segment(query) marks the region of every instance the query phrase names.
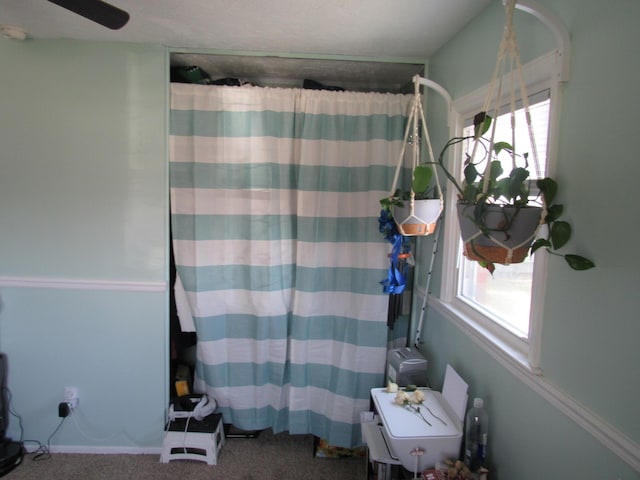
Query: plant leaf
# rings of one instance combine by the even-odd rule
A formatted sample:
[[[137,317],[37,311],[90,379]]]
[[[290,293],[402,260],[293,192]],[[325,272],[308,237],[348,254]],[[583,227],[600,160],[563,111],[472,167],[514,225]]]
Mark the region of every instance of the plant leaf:
[[[537,186],[541,191],[544,197],[545,202],[547,205],[551,205],[555,198],[558,188],[557,183],[552,179],[548,177],[541,179],[537,180]]]
[[[566,222],[562,221],[554,221],[551,227],[550,236],[552,244],[554,249],[559,249],[567,243],[571,236],[571,229],[570,225]]]
[[[500,161],[495,160],[491,162],[490,171],[490,180],[496,180],[503,173],[503,169]]]
[[[473,184],[469,184],[467,185],[466,185],[462,193],[462,198],[469,203],[474,203],[479,192],[478,188]]]
[[[412,188],[415,193],[422,193],[426,191],[429,186],[433,172],[431,168],[425,165],[419,165],[414,169],[413,176]]]
[[[525,182],[529,175],[529,172],[525,169],[521,167],[513,169],[510,173],[503,192],[506,198],[511,199],[518,196],[518,195],[526,197],[527,189]]]
[[[566,261],[572,269],[577,270],[586,270],[595,267],[595,264],[590,260],[586,258],[579,255],[572,254],[568,254],[563,256]]]
[[[546,239],[542,238],[537,238],[534,242],[531,247],[531,255],[539,249],[544,247],[547,248],[552,246],[550,241]]]
[[[474,164],[470,163],[465,167],[464,172],[465,182],[470,185],[474,182],[478,175],[478,172]]]
[[[548,207],[547,214],[546,219],[545,217],[545,222],[549,224],[557,220],[561,215],[563,211],[563,205],[559,204],[555,204]]]
[[[508,200],[510,200],[514,197],[511,193],[511,183],[510,178],[506,177],[497,181],[495,185],[501,196],[503,196]]]
[[[496,155],[499,154],[500,151],[505,150],[509,152],[513,152],[513,148],[512,145],[507,142],[501,141],[503,142],[498,142],[494,144],[494,151]]]
[[[516,167],[511,171],[509,176],[515,181],[519,183],[521,183],[525,181],[529,176],[529,171],[526,169],[522,167]]]
[[[484,112],[480,112],[474,116],[474,134],[476,139],[480,138],[483,135],[489,130],[492,121],[492,117],[488,115]]]
[[[483,268],[485,268],[493,277],[493,274],[495,270],[495,264],[491,262],[480,261],[476,262]]]

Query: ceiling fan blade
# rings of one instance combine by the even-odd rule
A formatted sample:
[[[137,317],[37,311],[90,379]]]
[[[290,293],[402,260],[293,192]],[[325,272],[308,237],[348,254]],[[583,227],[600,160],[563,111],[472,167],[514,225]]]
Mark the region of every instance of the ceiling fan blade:
[[[127,12],[100,0],[49,0],[49,1],[110,29],[115,30],[122,28],[128,21],[130,17]]]

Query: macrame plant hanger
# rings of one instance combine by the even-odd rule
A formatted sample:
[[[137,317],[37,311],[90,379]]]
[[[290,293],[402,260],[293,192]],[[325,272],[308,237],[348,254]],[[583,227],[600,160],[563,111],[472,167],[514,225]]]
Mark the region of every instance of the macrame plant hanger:
[[[412,186],[410,191],[409,210],[408,216],[401,220],[396,218],[396,224],[400,233],[405,236],[426,235],[433,233],[437,221],[442,211],[444,203],[442,191],[436,166],[435,159],[422,105],[422,97],[420,91],[421,84],[432,87],[440,92],[450,104],[450,97],[447,92],[434,82],[415,75],[413,79],[414,85],[414,94],[404,135],[404,139],[389,196],[394,196],[398,182],[410,133],[412,133],[411,141],[412,145],[412,172],[420,163],[420,145],[424,139],[426,145],[430,162],[433,168],[437,198],[439,202],[439,207],[431,211],[425,216],[416,212],[415,203],[415,193]],[[409,226],[418,224],[425,225],[424,229],[415,230]],[[422,129],[422,137],[419,136]]]
[[[503,82],[508,81],[511,130],[511,149],[512,168],[516,167],[516,144],[515,140],[516,122],[516,94],[519,89],[525,115],[531,147],[531,153],[537,178],[541,178],[542,172],[540,167],[531,119],[529,102],[523,75],[522,67],[515,32],[513,26],[513,14],[516,4],[516,0],[505,0],[505,26],[499,49],[496,63],[489,86],[488,93],[483,106],[483,111],[492,116],[488,153],[489,157],[484,172],[483,194],[487,192],[489,185],[491,162],[490,156],[494,149],[497,119],[500,114],[500,106],[502,98]],[[494,236],[480,230],[468,238],[462,238],[465,244],[482,235],[486,235],[497,246],[504,248],[507,252],[506,264],[510,264],[515,250],[531,243],[537,235],[540,228],[544,223],[547,211],[543,196],[542,201],[542,213],[538,226],[530,236],[517,245],[509,247]],[[470,161],[474,162],[480,141],[476,140],[473,146]]]
[[[432,214],[427,218],[417,215],[415,209],[415,192],[411,189],[410,194],[409,215],[400,223],[397,219],[391,220],[382,210],[380,220],[380,230],[393,245],[389,257],[390,262],[387,279],[382,282],[384,292],[390,294],[389,308],[387,325],[392,328],[401,308],[402,298],[406,283],[405,271],[408,263],[412,263],[411,254],[403,251],[406,237],[416,235],[416,233],[410,234],[404,225],[415,224],[424,229],[423,235],[439,231],[439,224],[438,220],[443,208],[443,195],[438,176],[430,138],[427,130],[420,91],[420,85],[432,88],[444,98],[447,103],[447,118],[451,114],[452,98],[445,89],[435,82],[417,75],[413,77],[414,87],[414,96],[411,104],[401,150],[398,161],[389,198],[395,195],[410,133],[412,132],[412,171],[420,164],[420,121],[422,125],[423,137],[426,143],[435,175],[437,194],[438,198],[428,202],[437,202],[437,206]],[[430,229],[429,224],[436,228]]]
[[[507,13],[506,25],[496,67],[492,79],[493,86],[502,68],[501,63],[504,59],[508,44],[512,50],[515,46],[515,60],[519,66],[520,62],[512,21],[514,8],[530,14],[539,20],[550,29],[556,39],[558,60],[557,64],[556,79],[560,83],[569,81],[570,71],[570,39],[568,31],[560,19],[548,9],[531,0],[512,1],[507,6],[507,0],[503,0]],[[414,342],[416,349],[422,342],[422,334],[428,301],[430,279],[432,275],[433,261],[433,256],[429,267],[423,301]],[[531,347],[537,351],[530,351],[529,363],[538,370],[539,360],[539,348]],[[524,92],[522,98],[529,125],[531,123],[529,114],[528,97]],[[433,254],[437,252],[438,227],[434,235]],[[540,175],[537,159],[537,150],[532,153],[536,162],[536,173]],[[522,71],[520,66],[520,79],[521,91],[526,92],[522,78]],[[534,150],[536,146],[535,142],[531,141]],[[448,95],[443,88],[443,96]],[[451,105],[451,97],[449,97],[449,105]],[[487,107],[491,103],[487,100]]]
[[[438,238],[440,230],[440,222],[437,221],[442,211],[444,202],[431,142],[422,105],[422,97],[420,93],[420,85],[431,88],[441,95],[447,103],[447,121],[449,118],[453,102],[451,96],[442,86],[431,80],[415,75],[413,79],[414,85],[414,96],[404,135],[404,139],[395,173],[392,187],[390,192],[390,196],[395,194],[410,132],[412,132],[412,171],[420,164],[420,123],[422,127],[423,137],[427,148],[430,162],[433,167],[437,195],[439,202],[437,210],[428,218],[420,218],[415,211],[415,192],[411,189],[410,195],[409,216],[401,223],[396,222],[398,231],[405,236],[407,229],[403,227],[410,222],[423,223],[432,227],[427,226],[425,234],[434,234],[432,254],[427,276],[424,300],[421,311],[420,323],[415,341],[416,348],[419,342],[428,294],[434,259],[438,248]],[[392,250],[391,261],[393,266],[394,259]]]

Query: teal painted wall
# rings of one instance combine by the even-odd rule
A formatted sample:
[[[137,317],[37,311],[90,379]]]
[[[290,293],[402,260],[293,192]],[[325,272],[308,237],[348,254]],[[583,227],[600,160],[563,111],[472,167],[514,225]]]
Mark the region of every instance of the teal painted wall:
[[[637,118],[640,59],[636,51],[640,41],[640,3],[629,0],[607,4],[594,0],[539,0],[540,4],[557,14],[567,26],[572,38],[571,77],[564,90],[560,127],[559,159],[556,176],[562,187],[561,197],[574,230],[572,249],[594,259],[598,268],[587,272],[573,272],[559,259],[549,259],[541,363],[545,380],[628,438],[636,453],[640,447],[640,416],[637,409],[640,396],[640,360],[637,288],[640,278],[640,261],[632,253],[640,231],[634,206],[630,202],[640,169],[635,146],[640,133]],[[429,360],[430,377],[439,383],[448,362],[469,382],[471,396],[484,396],[490,413],[490,458],[498,470],[494,478],[526,480],[543,478],[638,479],[640,474],[515,376],[434,309],[429,309],[421,348]],[[489,82],[503,23],[502,2],[495,2],[428,61],[430,76],[458,98]],[[532,59],[553,48],[551,34],[540,22],[526,13],[516,12],[516,27],[524,61]],[[434,126],[435,146],[445,143],[446,128]],[[430,250],[427,239],[418,262],[426,264]],[[441,267],[437,261],[433,292],[438,293]],[[444,117],[441,109],[434,123],[442,126]]]
[[[166,101],[165,51],[163,47],[62,41],[0,41],[0,58],[4,67],[0,82],[0,280],[8,278],[36,278],[164,284],[167,270]],[[605,7],[594,0],[539,0],[566,21],[573,38],[572,77],[565,90],[558,176],[565,186],[563,193],[576,234],[575,247],[599,265],[593,272],[573,273],[558,262],[550,262],[542,360],[545,377],[553,384],[638,443],[640,429],[636,406],[640,394],[637,308],[633,287],[638,284],[639,261],[622,255],[634,250],[631,241],[640,234],[637,222],[623,223],[624,216],[637,217],[624,199],[631,197],[632,180],[640,173],[633,142],[638,135],[635,110],[640,69],[635,49],[639,42],[640,3],[621,0]],[[153,448],[160,446],[166,399],[167,327],[167,291],[125,291],[6,287],[0,287],[0,350],[9,356],[13,406],[23,417],[26,438],[45,441],[58,424],[57,409],[65,384],[80,387],[80,406],[51,441],[53,446]],[[637,479],[639,474],[504,368],[454,326],[430,308],[423,337],[432,381],[439,385],[446,364],[451,363],[471,385],[471,395],[485,396],[491,417],[491,459],[498,467],[492,480],[554,478]],[[430,60],[430,76],[458,97],[488,81],[496,53],[491,47],[478,51],[485,42],[497,44],[502,20],[498,1]],[[516,22],[525,40],[520,46],[526,59],[550,49],[549,33],[529,20]],[[18,436],[17,422],[11,418],[10,436]],[[423,262],[430,247],[427,239],[421,253]],[[609,187],[605,201],[594,195]],[[434,145],[443,140],[435,127]]]
[[[163,280],[165,273],[164,230],[165,196],[164,190],[165,98],[164,54],[162,48],[58,41],[50,42],[27,41],[22,43],[1,40],[0,55],[5,66],[0,85],[2,160],[1,193],[3,202],[2,227],[8,234],[1,237],[0,262],[3,275],[16,275],[125,280]]]
[[[0,58],[4,67],[0,85],[0,350],[8,355],[12,406],[23,418],[24,438],[45,443],[60,421],[56,407],[63,397],[63,386],[79,387],[80,406],[51,440],[52,447],[63,446],[148,448],[161,446],[167,395],[168,334],[167,252],[166,101],[167,81],[165,48],[158,46],[61,41],[0,41]],[[10,436],[19,438],[18,421],[11,417]],[[62,288],[64,281],[78,281],[80,288]],[[41,286],[40,281],[53,281],[51,288]],[[105,288],[94,282],[113,282]],[[23,280],[32,286],[15,286]]]

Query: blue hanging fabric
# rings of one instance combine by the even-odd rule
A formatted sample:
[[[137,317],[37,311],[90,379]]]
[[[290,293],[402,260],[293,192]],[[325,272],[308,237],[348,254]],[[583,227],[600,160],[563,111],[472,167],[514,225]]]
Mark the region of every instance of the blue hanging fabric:
[[[401,253],[408,253],[410,249],[409,240],[399,233],[396,224],[388,210],[382,209],[378,220],[379,224],[379,231],[383,234],[384,238],[392,244],[392,249],[389,257],[390,261],[387,278],[380,282],[383,286],[383,292],[389,294],[400,294],[404,291],[406,284],[406,262],[401,261],[399,257]]]

